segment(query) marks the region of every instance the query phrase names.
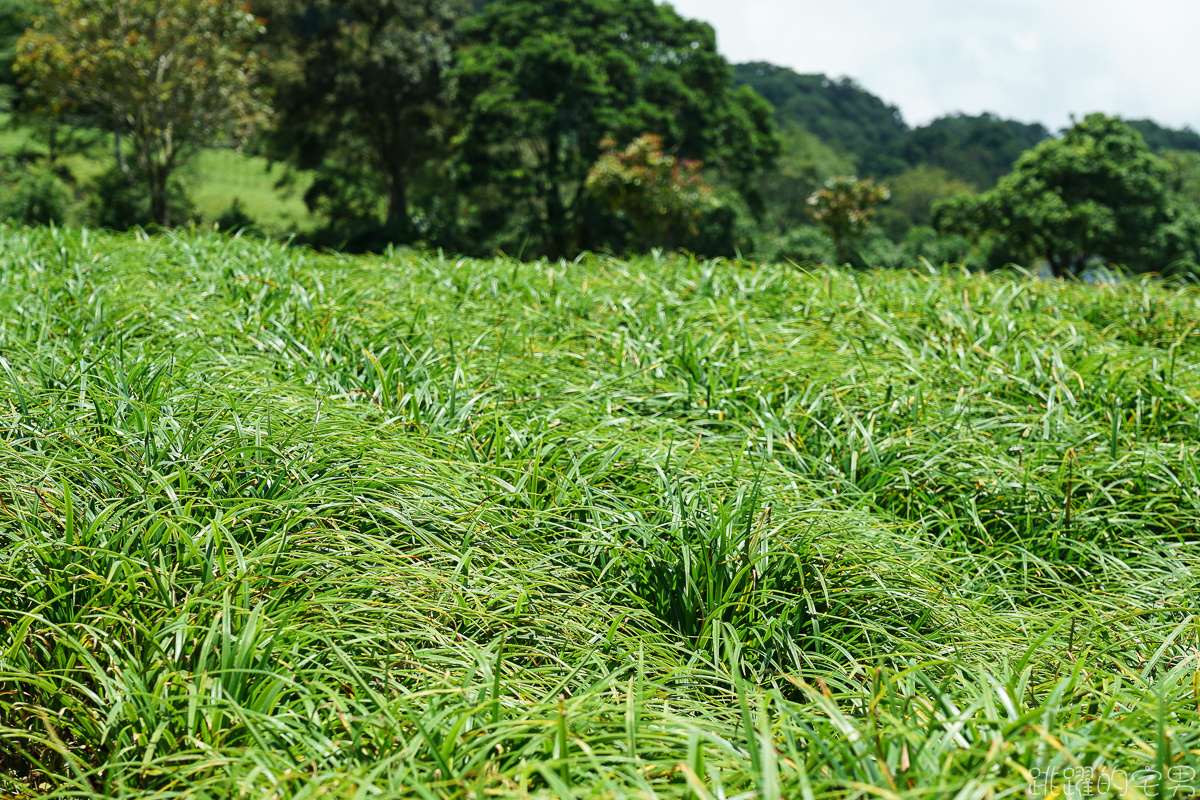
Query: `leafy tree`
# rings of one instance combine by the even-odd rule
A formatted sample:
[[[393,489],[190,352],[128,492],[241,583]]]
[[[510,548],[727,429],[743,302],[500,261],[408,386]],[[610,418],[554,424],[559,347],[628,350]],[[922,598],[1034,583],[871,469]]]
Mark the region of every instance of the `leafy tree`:
[[[863,243],[870,229],[879,204],[887,201],[890,196],[889,189],[870,180],[862,180],[852,177],[837,177],[829,180],[824,187],[813,194],[808,201],[811,216],[826,232],[834,243],[835,253],[839,263],[853,262],[855,245]]]
[[[18,105],[21,89],[14,72],[19,41],[25,30],[33,24],[35,16],[42,10],[44,4],[38,0],[0,0],[0,111],[8,112]]]
[[[701,161],[746,192],[754,175],[773,160],[779,151],[768,105],[749,89],[731,89],[731,69],[716,49],[714,32],[707,24],[681,17],[671,7],[648,0],[496,0],[465,25],[466,42],[458,69],[465,123],[460,161],[464,185],[484,194],[481,204],[502,211],[495,216],[510,219],[519,211],[537,249],[554,256],[572,253],[588,238],[585,181],[603,152],[602,139],[628,142],[647,132],[661,136],[664,150],[677,158]]]
[[[934,223],[940,230],[978,237],[995,236],[1000,252],[1031,265],[1044,257],[1056,276],[1076,275],[1087,261],[1095,257],[1143,271],[1161,266],[1162,252],[1154,243],[1157,230],[1170,220],[1166,183],[1170,172],[1165,162],[1151,153],[1140,134],[1118,119],[1095,113],[1074,125],[1060,138],[1044,142],[1020,157],[1014,169],[993,189],[979,196],[959,195],[934,207]]]
[[[1200,209],[1200,152],[1192,151],[1167,151],[1161,155],[1170,168],[1170,176],[1168,180],[1168,188],[1177,203]]]
[[[1168,265],[1167,270],[1174,272],[1176,267],[1183,267],[1192,274],[1194,280],[1200,273],[1200,151],[1165,151],[1162,156],[1171,171],[1167,182],[1169,222],[1156,232],[1155,243],[1162,251],[1164,260]]]
[[[267,108],[256,82],[261,63],[250,44],[263,32],[260,22],[239,4],[219,0],[52,0],[46,12],[21,39],[18,70],[30,84],[42,113],[57,115],[82,106],[109,121],[118,139],[116,147],[120,169],[130,183],[142,182],[149,193],[152,220],[165,227],[171,224],[169,189],[174,171],[217,137],[238,137],[261,121]],[[126,163],[119,137],[127,135],[132,149],[132,164]]]
[[[286,54],[275,76],[277,117],[271,142],[275,155],[291,159],[299,168],[319,173],[308,195],[309,204],[336,218],[376,219],[378,198],[383,197],[385,226],[396,234],[407,234],[410,221],[413,183],[431,161],[444,153],[452,128],[449,111],[454,86],[448,77],[458,36],[458,26],[468,7],[464,0],[286,0],[272,17],[273,35]]]
[[[592,197],[629,224],[633,231],[635,244],[642,249],[671,247],[698,232],[698,222],[715,201],[715,190],[702,179],[700,162],[681,160],[662,151],[662,136],[645,133],[620,151],[614,150],[616,142],[610,139],[601,143],[608,148],[589,173],[585,186]]]

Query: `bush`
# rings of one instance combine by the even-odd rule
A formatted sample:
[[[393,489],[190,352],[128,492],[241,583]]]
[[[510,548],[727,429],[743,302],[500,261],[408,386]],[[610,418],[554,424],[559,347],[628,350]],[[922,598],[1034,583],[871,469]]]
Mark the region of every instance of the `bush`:
[[[218,231],[230,233],[247,232],[257,232],[257,226],[255,221],[245,210],[240,199],[235,197],[228,209],[215,219],[215,224]]]
[[[813,226],[802,226],[787,233],[776,242],[770,254],[770,260],[778,262],[792,262],[799,265],[812,264],[832,264],[836,261],[835,248],[832,238],[822,230]]]
[[[872,226],[859,241],[852,250],[850,264],[857,268],[880,269],[897,269],[905,265],[906,258],[901,248],[889,239],[883,231],[878,226]]]
[[[0,200],[0,217],[25,225],[61,224],[66,221],[69,207],[73,198],[71,189],[59,174],[47,167],[24,165],[10,159],[4,166],[1,179],[3,186],[3,196]]]
[[[908,232],[902,245],[904,255],[908,261],[913,262],[922,257],[936,268],[947,264],[959,264],[970,263],[973,254],[970,242],[964,236],[952,234],[940,234],[931,226],[916,226]]]
[[[89,217],[91,222],[100,227],[116,230],[126,230],[138,226],[150,226],[155,224],[148,190],[141,182],[131,184],[122,171],[115,167],[96,178],[90,186]],[[168,188],[168,202],[171,220],[187,220],[193,216],[193,208],[182,185],[173,179]]]

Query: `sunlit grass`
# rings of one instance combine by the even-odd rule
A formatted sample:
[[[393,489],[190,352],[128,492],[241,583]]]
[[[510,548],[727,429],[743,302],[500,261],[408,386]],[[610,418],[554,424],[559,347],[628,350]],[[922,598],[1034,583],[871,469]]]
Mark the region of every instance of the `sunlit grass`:
[[[236,200],[240,211],[252,221],[256,230],[275,237],[309,233],[323,225],[324,220],[311,214],[302,198],[312,179],[310,173],[296,173],[291,181],[281,181],[286,172],[285,166],[229,148],[209,148],[201,151],[176,174],[188,197],[193,215],[198,222],[210,224],[228,214]],[[72,133],[73,143],[69,152],[58,157],[58,165],[67,172],[81,195],[89,194],[89,184],[113,167],[112,138],[100,132],[81,129]],[[12,124],[10,115],[0,114],[0,156],[45,157],[47,147],[31,128]],[[83,202],[72,213],[84,215]]]
[[[1200,292],[1150,281],[1098,288],[1000,275],[863,273],[666,258],[525,264],[426,257],[343,258],[220,236],[113,236],[69,230],[8,230],[0,247],[0,791],[18,796],[287,797],[1010,797],[1069,785],[1127,797],[1187,796],[1200,758],[1200,623],[1196,622]]]
[[[265,158],[252,156],[229,149],[204,150],[184,172],[185,183],[196,210],[204,219],[215,220],[230,211],[234,202],[264,232],[276,234],[309,232],[320,225],[320,221],[311,215],[303,200],[303,194],[312,179],[310,175],[297,175],[294,183],[280,185],[286,169],[282,164],[270,164]]]

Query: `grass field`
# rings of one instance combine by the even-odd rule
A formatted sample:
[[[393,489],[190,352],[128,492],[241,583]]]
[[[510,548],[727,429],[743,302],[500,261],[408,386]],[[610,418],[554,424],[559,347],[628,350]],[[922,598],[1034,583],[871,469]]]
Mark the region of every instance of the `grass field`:
[[[868,273],[676,259],[525,264],[404,255],[352,259],[215,236],[114,236],[70,230],[0,231],[0,795],[9,796],[204,798],[820,798],[1191,797],[1200,793],[1200,550],[1200,291],[1151,282],[1100,287],[953,271]]]

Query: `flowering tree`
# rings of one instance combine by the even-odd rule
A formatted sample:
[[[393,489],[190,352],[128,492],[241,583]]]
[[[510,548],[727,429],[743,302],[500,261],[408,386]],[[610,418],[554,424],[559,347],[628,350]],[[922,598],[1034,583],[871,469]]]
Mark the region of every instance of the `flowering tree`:
[[[824,187],[810,196],[807,202],[809,214],[832,237],[839,263],[846,263],[852,260],[854,246],[868,230],[876,213],[878,205],[890,199],[890,192],[887,187],[868,179],[862,180],[852,177],[835,177],[827,181]]]
[[[704,212],[716,203],[713,188],[703,181],[700,161],[681,160],[664,152],[662,137],[644,133],[619,152],[613,139],[606,139],[600,144],[605,150],[589,173],[585,186],[594,199],[628,222],[641,248],[668,247],[682,238],[697,233],[697,224]]]

